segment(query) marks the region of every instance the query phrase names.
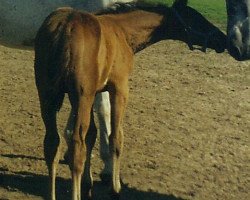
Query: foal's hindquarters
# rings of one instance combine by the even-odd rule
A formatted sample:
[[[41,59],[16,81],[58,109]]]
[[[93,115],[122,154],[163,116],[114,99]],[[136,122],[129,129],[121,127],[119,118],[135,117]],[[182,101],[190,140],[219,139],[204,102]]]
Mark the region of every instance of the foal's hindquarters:
[[[83,199],[91,197],[92,180],[90,166],[91,152],[95,142],[96,136],[96,128],[94,122],[92,109],[95,96],[97,92],[107,89],[110,93],[111,111],[111,134],[109,138],[111,160],[112,166],[112,175],[111,180],[114,197],[118,197],[121,188],[120,179],[120,162],[123,146],[123,141],[122,120],[128,95],[128,75],[131,70],[133,61],[133,55],[132,51],[128,46],[124,37],[122,37],[122,31],[117,30],[109,31],[109,25],[104,22],[102,24],[92,15],[63,8],[54,12],[45,20],[38,32],[35,43],[35,76],[39,97],[42,117],[45,125],[46,131],[44,142],[44,154],[49,173],[50,181],[50,195],[49,199],[56,200],[55,187],[56,171],[60,156],[59,152],[60,140],[56,123],[56,115],[60,108],[64,98],[64,94],[68,93],[69,98],[72,109],[69,121],[73,134],[71,139],[68,143],[69,147],[69,162],[72,178],[72,200],[81,200],[81,189]]]

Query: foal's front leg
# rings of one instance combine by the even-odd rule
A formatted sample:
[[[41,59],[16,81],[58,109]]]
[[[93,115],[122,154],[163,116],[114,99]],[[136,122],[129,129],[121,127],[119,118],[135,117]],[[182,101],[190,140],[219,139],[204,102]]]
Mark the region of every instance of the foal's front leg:
[[[126,83],[124,86],[119,88],[115,88],[111,93],[111,125],[110,146],[110,152],[112,160],[112,190],[114,199],[119,198],[119,194],[121,189],[120,176],[120,167],[121,157],[123,149],[123,142],[124,138],[123,133],[122,124],[124,112],[126,106],[128,94],[128,88]]]
[[[111,158],[109,150],[109,136],[111,132],[111,121],[110,123],[111,117],[111,112],[110,103],[109,92],[103,92],[97,94],[95,99],[94,106],[94,110],[96,122],[99,129],[100,137],[100,156],[104,163],[104,168],[101,173],[100,176],[102,181],[105,182],[109,182],[111,181],[112,167]]]
[[[73,132],[74,128],[75,118],[76,117],[72,109],[71,109],[67,123],[66,127],[64,131],[64,138],[66,142],[68,147],[69,147],[72,141]],[[69,159],[69,157],[68,148],[64,156],[65,162],[68,163]]]

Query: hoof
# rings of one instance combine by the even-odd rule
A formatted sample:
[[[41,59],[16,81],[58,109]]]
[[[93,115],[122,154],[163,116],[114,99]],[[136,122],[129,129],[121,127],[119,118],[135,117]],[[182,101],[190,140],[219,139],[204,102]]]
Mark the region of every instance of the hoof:
[[[88,200],[92,200],[93,199],[92,196],[91,190],[88,192],[83,192],[83,195],[84,199]]]
[[[86,199],[87,200],[92,200],[92,183],[86,182],[83,181],[81,186],[81,190],[82,194],[84,200]]]
[[[110,184],[112,179],[112,176],[109,174],[105,173],[101,173],[100,176],[100,178],[103,184]]]
[[[111,199],[114,200],[119,200],[120,198],[120,193],[117,193],[113,191],[111,191],[110,194]]]

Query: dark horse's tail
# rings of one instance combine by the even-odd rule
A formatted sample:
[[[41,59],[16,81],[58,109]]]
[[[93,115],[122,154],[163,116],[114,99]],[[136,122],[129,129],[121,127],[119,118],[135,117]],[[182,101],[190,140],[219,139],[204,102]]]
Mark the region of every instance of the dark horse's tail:
[[[72,12],[72,8],[62,8],[51,13],[45,20],[39,30],[36,36],[35,43],[35,70],[36,84],[39,89],[40,93],[44,93],[53,105],[59,111],[61,107],[63,102],[65,92],[67,92],[66,83],[66,79],[67,73],[70,63],[70,58],[69,37],[71,29],[66,21],[70,20],[70,16]]]

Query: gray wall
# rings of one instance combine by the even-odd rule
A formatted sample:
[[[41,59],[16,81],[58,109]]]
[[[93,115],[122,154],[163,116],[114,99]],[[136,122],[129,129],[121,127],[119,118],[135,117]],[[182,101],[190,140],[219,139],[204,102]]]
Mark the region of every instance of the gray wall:
[[[132,0],[0,0],[0,43],[5,44],[11,44],[16,45],[29,44],[34,39],[36,32],[47,15],[58,7],[66,6],[70,6],[74,8],[83,9],[89,11],[93,11],[101,8],[107,5],[112,2],[121,1],[126,2]]]

